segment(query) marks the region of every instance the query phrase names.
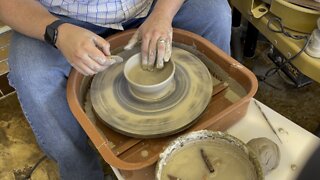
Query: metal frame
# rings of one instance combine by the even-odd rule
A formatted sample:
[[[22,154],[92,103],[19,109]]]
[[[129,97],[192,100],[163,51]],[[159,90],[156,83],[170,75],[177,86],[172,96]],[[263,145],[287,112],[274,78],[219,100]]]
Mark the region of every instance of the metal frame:
[[[262,2],[258,0],[231,0],[230,2],[232,6],[238,10],[241,14],[243,18],[247,19],[256,29],[266,37],[283,56],[284,58],[289,59],[300,51],[303,46],[305,42],[302,40],[294,40],[288,37],[287,37],[280,33],[275,33],[270,31],[267,27],[268,21],[276,15],[272,14],[268,9],[268,12],[262,16],[258,18],[252,13],[253,9],[257,9]],[[295,67],[304,74],[314,80],[320,83],[320,58],[314,58],[303,52],[296,58],[291,62]],[[295,34],[305,35],[305,33],[299,33],[295,31],[288,30],[290,33]]]

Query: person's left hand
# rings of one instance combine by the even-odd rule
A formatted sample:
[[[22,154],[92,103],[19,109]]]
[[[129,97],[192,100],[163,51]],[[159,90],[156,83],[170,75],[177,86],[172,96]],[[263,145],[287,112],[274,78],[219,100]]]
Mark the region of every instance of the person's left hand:
[[[170,60],[172,49],[172,19],[162,14],[152,13],[146,20],[138,29],[129,41],[125,48],[127,50],[132,49],[137,42],[142,41],[141,48],[142,64],[142,68],[152,71],[155,65],[159,69],[163,68],[164,62],[168,62]]]

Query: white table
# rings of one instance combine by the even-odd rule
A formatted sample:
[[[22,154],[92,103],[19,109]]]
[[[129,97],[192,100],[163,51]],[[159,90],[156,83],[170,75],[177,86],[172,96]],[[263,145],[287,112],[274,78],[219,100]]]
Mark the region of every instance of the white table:
[[[254,102],[256,100],[252,98],[246,115],[241,120],[226,131],[228,133],[240,139],[245,143],[254,138],[262,137],[266,137],[278,144],[281,154],[281,158],[279,166],[265,177],[266,180],[290,180],[295,179],[313,152],[320,144],[320,139],[273,110],[261,103],[257,101],[262,110],[265,114],[276,131],[282,142],[282,144],[272,130]],[[123,179],[117,169],[113,168],[116,175],[119,180]],[[281,127],[283,131],[278,131]],[[292,168],[293,165],[297,168]]]
[[[320,139],[312,134],[286,118],[263,104],[257,101],[262,110],[265,114],[269,120],[276,131],[282,142],[282,144],[272,130],[255,104],[253,98],[249,106],[248,111],[244,117],[236,124],[227,130],[228,133],[240,139],[246,143],[253,138],[262,137],[266,137],[278,144],[280,149],[281,157],[280,163],[278,167],[265,177],[266,180],[290,180],[295,179],[300,172],[306,162],[312,154],[316,148],[320,145]],[[291,165],[296,165],[296,169],[292,170]],[[281,127],[284,131],[282,132],[278,131]]]

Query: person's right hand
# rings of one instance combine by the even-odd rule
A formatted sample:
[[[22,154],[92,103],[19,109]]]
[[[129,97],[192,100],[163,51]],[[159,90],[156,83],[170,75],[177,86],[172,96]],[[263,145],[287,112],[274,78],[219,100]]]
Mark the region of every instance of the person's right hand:
[[[110,44],[105,40],[101,37],[90,31],[80,27],[70,24],[65,23],[58,28],[59,32],[58,37],[56,43],[57,48],[61,51],[69,63],[78,71],[84,75],[91,75],[95,74],[104,70],[116,62],[114,59],[108,58],[110,55]]]

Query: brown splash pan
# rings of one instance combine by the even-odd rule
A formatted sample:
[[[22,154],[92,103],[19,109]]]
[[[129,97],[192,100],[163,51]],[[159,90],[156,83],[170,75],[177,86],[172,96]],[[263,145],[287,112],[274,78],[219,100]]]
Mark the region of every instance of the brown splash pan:
[[[244,116],[247,110],[250,100],[256,92],[257,88],[257,81],[253,73],[205,39],[193,33],[178,29],[174,29],[173,41],[182,44],[195,48],[209,59],[210,62],[205,63],[213,76],[217,76],[212,68],[210,63],[215,64],[225,71],[229,77],[225,81],[231,78],[241,85],[245,93],[240,99],[233,102],[228,99],[223,91],[220,91],[221,87],[212,87],[215,93],[206,109],[198,119],[196,123],[186,130],[177,134],[162,138],[146,139],[141,139],[129,137],[116,132],[108,127],[100,121],[95,119],[89,118],[84,109],[85,98],[90,85],[90,81],[93,77],[85,77],[73,69],[70,75],[67,86],[67,99],[72,112],[91,140],[105,161],[112,166],[122,170],[138,170],[152,167],[158,159],[159,155],[168,144],[172,140],[178,136],[187,132],[205,129],[218,130],[223,131],[239,120]],[[128,41],[133,34],[135,30],[129,30],[106,38],[111,43],[111,50],[123,47]],[[221,80],[224,81],[223,77]]]

